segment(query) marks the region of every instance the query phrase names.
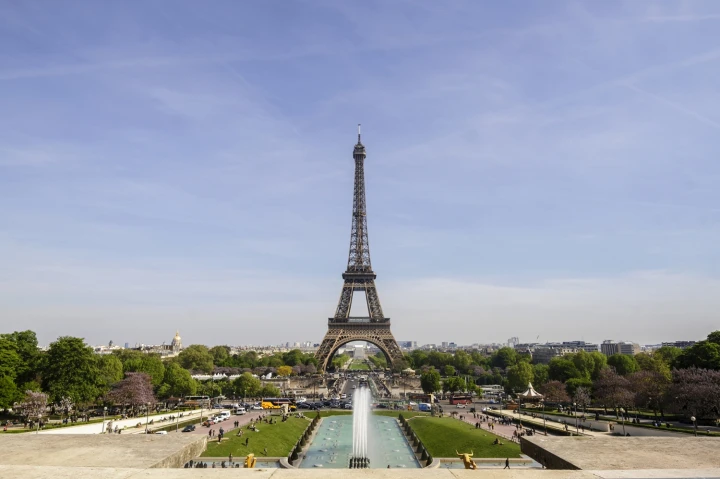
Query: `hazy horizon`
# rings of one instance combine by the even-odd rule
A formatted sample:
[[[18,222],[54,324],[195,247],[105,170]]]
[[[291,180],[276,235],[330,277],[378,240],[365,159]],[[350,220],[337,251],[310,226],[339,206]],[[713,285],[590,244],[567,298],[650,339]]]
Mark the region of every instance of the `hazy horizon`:
[[[648,344],[677,340],[699,340],[720,327],[720,195],[719,184],[720,112],[720,4],[708,2],[452,2],[316,1],[199,3],[158,1],[138,3],[24,1],[6,4],[0,13],[0,277],[0,331],[35,329],[43,345],[62,335],[82,336],[90,343],[168,343],[179,329],[185,344],[268,344],[321,340],[337,305],[347,260],[351,214],[356,124],[363,124],[370,246],[380,299],[396,339],[432,343],[501,343],[516,335],[522,342],[620,339]]]

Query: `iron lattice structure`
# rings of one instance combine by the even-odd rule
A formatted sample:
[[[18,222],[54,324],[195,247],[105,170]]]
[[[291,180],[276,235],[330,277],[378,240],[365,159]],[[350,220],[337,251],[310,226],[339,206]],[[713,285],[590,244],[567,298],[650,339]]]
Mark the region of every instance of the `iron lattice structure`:
[[[370,254],[367,224],[364,167],[366,152],[358,130],[358,143],[354,146],[353,156],[355,163],[355,170],[351,235],[347,268],[343,276],[344,282],[339,301],[334,317],[328,319],[328,331],[316,354],[321,369],[325,370],[332,355],[343,345],[352,341],[366,341],[376,345],[382,350],[391,365],[402,359],[402,353],[390,330],[390,319],[384,316],[375,284],[376,275],[372,269]],[[351,317],[350,312],[355,291],[364,291],[366,296],[368,317]]]

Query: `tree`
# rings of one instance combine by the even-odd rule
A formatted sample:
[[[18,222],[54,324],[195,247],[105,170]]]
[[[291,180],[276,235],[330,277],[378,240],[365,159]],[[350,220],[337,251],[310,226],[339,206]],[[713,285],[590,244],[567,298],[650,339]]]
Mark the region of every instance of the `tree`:
[[[683,414],[687,417],[694,416],[698,418],[715,419],[720,418],[720,371],[692,368],[674,370],[671,384],[668,391],[671,407],[675,412]]]
[[[528,384],[532,382],[534,378],[533,373],[533,367],[531,364],[524,362],[518,362],[518,363],[507,368],[508,387],[514,390],[524,390],[527,388]]]
[[[454,367],[451,365],[446,365],[444,368],[444,375],[447,377],[454,376],[456,371],[455,367]]]
[[[16,331],[12,333],[0,335],[1,338],[11,341],[15,345],[15,350],[19,356],[21,361],[17,366],[14,377],[16,384],[22,384],[37,379],[38,369],[40,365],[41,353],[38,348],[37,338],[35,332],[28,330],[26,331]],[[7,364],[0,358],[0,365]]]
[[[672,368],[678,356],[682,353],[682,349],[672,346],[664,346],[652,352],[654,357],[662,361],[668,368]]]
[[[471,364],[472,359],[468,353],[462,350],[457,350],[454,355],[453,362],[456,369],[462,373],[467,372]]]
[[[155,354],[143,354],[128,360],[124,364],[124,369],[125,373],[132,372],[139,372],[147,374],[149,376],[154,387],[158,387],[163,381],[165,373],[165,367],[159,355]]]
[[[191,371],[200,371],[209,374],[213,371],[213,356],[205,345],[191,345],[186,348],[178,355],[178,359],[182,367]]]
[[[575,390],[575,394],[573,396],[573,402],[579,407],[583,407],[583,411],[590,403],[590,389],[585,387],[579,387]]]
[[[0,410],[11,408],[13,404],[21,399],[21,394],[14,381],[10,376],[0,375]]]
[[[421,386],[424,393],[428,394],[440,391],[441,387],[441,378],[439,372],[433,368],[421,373],[420,382]]]
[[[648,370],[643,370],[630,374],[628,378],[635,396],[635,404],[642,405],[650,408],[655,412],[661,409],[662,403],[670,383],[670,378],[661,372]]]
[[[605,407],[609,406],[613,408],[617,408],[622,406],[627,407],[634,404],[634,397],[629,380],[620,375],[612,368],[606,368],[600,374],[593,387],[596,400]]]
[[[591,389],[594,383],[589,379],[581,378],[571,378],[566,381],[565,386],[566,390],[570,396],[574,396],[578,388],[582,388]]]
[[[607,361],[609,366],[613,367],[617,373],[623,376],[630,374],[639,370],[638,364],[634,357],[635,356],[624,354],[616,353],[609,357]]]
[[[165,370],[163,386],[167,386],[163,390],[163,396],[165,395],[177,397],[182,397],[196,394],[197,390],[197,382],[192,378],[190,372],[175,363],[170,363]]]
[[[290,366],[281,366],[277,368],[277,372],[278,376],[286,377],[291,375],[294,369]]]
[[[490,363],[492,367],[497,367],[503,369],[515,364],[518,362],[518,355],[516,351],[512,348],[506,347],[502,347],[491,356]]]
[[[457,376],[453,376],[446,379],[442,384],[442,388],[444,392],[450,392],[452,393],[466,389],[466,383],[464,378]]]
[[[276,387],[271,385],[264,385],[260,391],[259,396],[262,397],[269,398],[274,397],[278,397],[281,395],[281,391]]]
[[[22,359],[18,353],[16,344],[12,341],[3,337],[0,337],[0,376],[6,376],[13,379],[17,376],[17,372],[22,363]]]
[[[116,405],[130,406],[134,409],[143,405],[154,404],[156,401],[153,391],[151,379],[149,375],[145,373],[133,372],[126,373],[125,378],[117,383],[112,387],[111,391],[107,393],[106,398],[108,401]]]
[[[545,364],[534,364],[533,367],[533,384],[537,387],[539,387],[546,383],[549,379],[549,366]]]
[[[213,346],[209,351],[213,358],[213,363],[216,365],[224,365],[228,359],[230,350],[229,346]]]
[[[559,381],[555,380],[551,380],[539,388],[539,392],[543,394],[545,402],[556,403],[565,403],[569,402],[569,397],[567,393],[563,384]]]
[[[303,370],[304,374],[309,375],[315,374],[317,373],[317,369],[316,365],[312,363],[308,363],[308,364],[304,366]]]
[[[676,358],[675,366],[680,369],[696,368],[703,369],[720,370],[720,344],[708,341],[701,341],[686,349]]]
[[[246,372],[241,375],[233,381],[234,390],[236,395],[241,395],[244,397],[258,397],[262,388],[261,381],[250,373]]]
[[[97,386],[98,376],[98,369],[92,348],[88,347],[82,338],[64,336],[51,343],[47,353],[47,360],[42,375],[42,385],[44,390],[48,392],[51,399],[56,402],[65,397],[71,398],[76,404],[92,402],[97,398],[99,391]]]
[[[60,412],[61,415],[65,416],[69,416],[73,410],[75,405],[71,398],[67,397],[63,397],[58,403],[55,407],[55,410]]]
[[[97,379],[98,387],[101,393],[102,394],[108,391],[112,385],[121,380],[122,380],[124,374],[122,362],[117,355],[99,355],[96,357],[98,373]]]
[[[24,401],[20,404],[20,408],[24,416],[29,420],[38,420],[38,430],[40,421],[47,413],[48,395],[44,393],[28,390],[26,392]]]
[[[549,365],[549,378],[552,380],[556,380],[561,382],[565,382],[572,378],[583,378],[584,374],[580,372],[574,362],[567,357],[555,357],[550,360]]]
[[[298,349],[294,349],[283,354],[282,361],[283,365],[293,366],[303,364],[304,354]]]
[[[669,381],[671,377],[670,367],[660,358],[662,357],[652,354],[640,353],[635,356],[635,359],[638,365],[639,371],[644,371],[657,373],[665,377]]]
[[[718,345],[720,345],[720,330],[712,332],[707,336],[706,342],[707,341]]]

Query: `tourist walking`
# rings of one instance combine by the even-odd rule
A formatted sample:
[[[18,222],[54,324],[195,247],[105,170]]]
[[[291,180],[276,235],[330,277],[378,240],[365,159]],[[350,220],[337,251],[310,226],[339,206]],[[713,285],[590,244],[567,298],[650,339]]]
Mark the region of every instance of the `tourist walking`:
[[[506,458],[505,465],[504,469],[510,468],[510,465],[509,458]]]

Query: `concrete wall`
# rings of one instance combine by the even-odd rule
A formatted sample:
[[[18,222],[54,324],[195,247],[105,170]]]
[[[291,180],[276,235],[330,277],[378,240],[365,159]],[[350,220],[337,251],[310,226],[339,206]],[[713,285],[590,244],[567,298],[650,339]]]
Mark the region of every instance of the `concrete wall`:
[[[537,445],[529,441],[525,437],[521,437],[520,442],[521,452],[532,458],[539,463],[545,466],[546,469],[565,470],[578,470],[580,468],[565,460],[549,452]]]
[[[202,435],[198,440],[185,446],[181,449],[149,467],[151,468],[183,468],[187,462],[200,456],[207,449],[207,435]]]

